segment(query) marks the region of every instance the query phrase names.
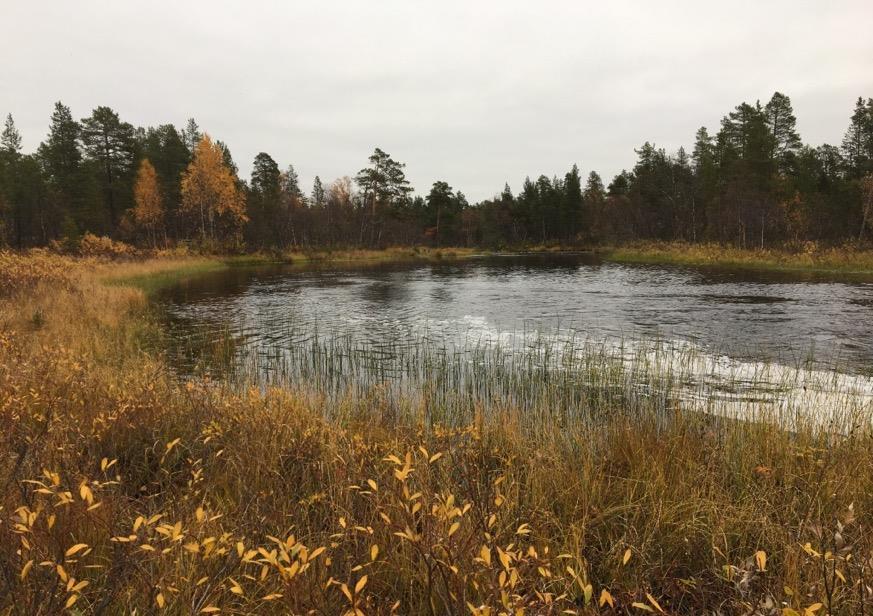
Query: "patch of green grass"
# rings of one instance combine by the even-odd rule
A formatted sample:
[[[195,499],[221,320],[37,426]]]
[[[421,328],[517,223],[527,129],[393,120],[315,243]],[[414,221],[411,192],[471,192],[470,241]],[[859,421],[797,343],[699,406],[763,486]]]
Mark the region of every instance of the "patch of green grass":
[[[223,270],[231,266],[232,261],[213,259],[199,260],[166,262],[166,267],[145,268],[141,271],[136,269],[133,273],[122,273],[118,275],[109,275],[103,278],[104,282],[111,286],[130,286],[141,290],[145,295],[150,296],[187,278]]]

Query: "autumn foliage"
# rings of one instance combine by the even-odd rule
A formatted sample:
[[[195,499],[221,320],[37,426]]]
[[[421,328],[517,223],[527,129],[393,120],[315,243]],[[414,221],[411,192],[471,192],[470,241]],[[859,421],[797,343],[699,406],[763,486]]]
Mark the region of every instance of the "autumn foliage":
[[[134,190],[135,207],[133,213],[136,224],[148,233],[153,246],[157,246],[156,235],[163,222],[163,203],[159,187],[157,174],[153,166],[148,159],[143,159],[138,172]]]
[[[182,178],[181,189],[182,196],[181,211],[197,228],[201,241],[214,243],[219,240],[232,239],[238,236],[247,220],[245,197],[229,167],[225,164],[223,149],[207,135],[200,140],[195,149],[193,158]]]

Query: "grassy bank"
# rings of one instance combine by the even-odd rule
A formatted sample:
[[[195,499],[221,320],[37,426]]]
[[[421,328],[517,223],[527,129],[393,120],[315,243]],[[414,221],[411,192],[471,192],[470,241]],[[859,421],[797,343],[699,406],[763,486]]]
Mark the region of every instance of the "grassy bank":
[[[869,421],[840,436],[802,422],[789,433],[762,422],[719,421],[643,395],[632,404],[596,385],[583,393],[552,387],[553,396],[576,396],[573,415],[555,413],[555,399],[530,396],[519,386],[518,397],[484,411],[473,405],[447,425],[429,396],[392,400],[377,384],[354,395],[326,397],[307,387],[242,388],[206,378],[181,383],[159,356],[144,350],[142,341],[153,329],[145,301],[146,280],[225,266],[212,261],[152,261],[118,264],[53,256],[0,254],[0,611],[13,614],[217,613],[410,614],[633,614],[637,613],[860,614],[871,611],[873,456]]]
[[[114,264],[110,267],[95,267],[94,271],[108,284],[122,286],[132,286],[140,289],[148,295],[187,278],[233,267],[257,266],[281,264],[305,267],[310,265],[336,263],[365,263],[369,264],[390,263],[439,262],[445,260],[469,258],[483,253],[472,249],[458,248],[435,249],[416,247],[394,247],[376,250],[353,249],[333,250],[266,252],[257,252],[239,255],[217,255],[175,254],[157,258],[129,260]],[[92,260],[95,265],[100,261]]]
[[[642,243],[605,250],[603,254],[610,261],[629,263],[652,263],[726,267],[765,270],[818,272],[873,276],[873,251],[856,249],[850,246],[824,248],[813,245],[796,251],[773,249],[743,249],[712,244],[661,243]]]

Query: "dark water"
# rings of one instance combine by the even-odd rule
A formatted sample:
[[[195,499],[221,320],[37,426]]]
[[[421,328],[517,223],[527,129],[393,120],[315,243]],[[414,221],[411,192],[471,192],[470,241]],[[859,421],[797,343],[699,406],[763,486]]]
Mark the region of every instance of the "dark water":
[[[873,364],[873,283],[807,274],[768,273],[722,269],[604,263],[589,255],[505,256],[430,264],[346,265],[304,269],[291,267],[236,268],[187,280],[160,296],[174,342],[205,341],[230,333],[246,348],[288,348],[316,337],[350,335],[369,344],[405,344],[421,338],[504,340],[507,336],[536,333],[546,336],[569,332],[589,340],[655,338],[688,342],[708,353],[797,365],[814,358],[821,365],[851,372],[869,373]]]

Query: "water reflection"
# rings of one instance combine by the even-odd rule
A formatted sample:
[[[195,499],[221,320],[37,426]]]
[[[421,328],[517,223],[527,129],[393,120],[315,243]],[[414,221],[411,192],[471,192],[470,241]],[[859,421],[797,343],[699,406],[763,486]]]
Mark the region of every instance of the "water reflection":
[[[602,263],[590,255],[540,255],[487,258],[436,264],[335,265],[306,269],[284,266],[230,269],[185,281],[159,297],[174,341],[188,344],[179,361],[193,361],[196,346],[232,333],[243,347],[262,349],[271,346],[287,349],[314,337],[327,338],[352,334],[371,343],[413,341],[423,336],[452,342],[461,331],[466,338],[534,331],[543,336],[572,332],[592,340],[656,337],[690,343],[708,353],[739,359],[775,361],[794,366],[814,355],[820,365],[867,374],[873,361],[873,284],[816,274]]]

